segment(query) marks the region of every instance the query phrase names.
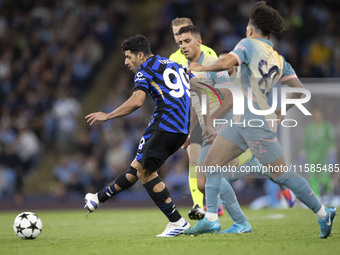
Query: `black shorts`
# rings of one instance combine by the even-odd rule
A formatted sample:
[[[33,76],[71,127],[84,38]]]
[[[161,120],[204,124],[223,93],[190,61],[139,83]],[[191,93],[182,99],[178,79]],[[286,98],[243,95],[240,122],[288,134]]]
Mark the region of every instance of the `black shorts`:
[[[197,144],[202,145],[203,141],[202,138],[202,130],[199,124],[200,123],[197,123],[191,132],[190,137],[190,142],[191,144],[195,143]]]
[[[175,152],[183,145],[187,138],[188,134],[165,132],[167,131],[147,130],[143,135],[140,141],[138,148],[136,157],[137,161],[141,164],[143,168],[151,172],[157,171],[164,163],[170,155],[171,156]]]

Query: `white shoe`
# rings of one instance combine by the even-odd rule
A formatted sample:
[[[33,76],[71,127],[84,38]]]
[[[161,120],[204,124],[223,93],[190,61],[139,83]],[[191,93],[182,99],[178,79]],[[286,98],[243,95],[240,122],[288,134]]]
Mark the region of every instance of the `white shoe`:
[[[85,203],[85,204],[84,208],[88,210],[89,213],[93,212],[99,207],[100,203],[98,199],[97,193],[95,194],[91,193],[87,193],[84,199]]]
[[[183,218],[182,218],[177,222],[169,222],[166,227],[164,231],[160,234],[155,237],[174,237],[183,233],[185,230],[190,228],[190,224]]]

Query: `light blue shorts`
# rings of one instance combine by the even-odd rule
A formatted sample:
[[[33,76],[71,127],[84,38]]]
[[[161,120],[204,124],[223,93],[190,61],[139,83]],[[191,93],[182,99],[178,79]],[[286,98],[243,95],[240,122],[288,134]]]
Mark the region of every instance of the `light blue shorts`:
[[[254,156],[255,155],[262,164],[268,164],[273,162],[280,158],[282,154],[282,149],[277,139],[277,134],[265,129],[261,128],[249,127],[245,127],[225,125],[219,135],[223,137],[238,146],[241,150],[245,151],[249,148]]]

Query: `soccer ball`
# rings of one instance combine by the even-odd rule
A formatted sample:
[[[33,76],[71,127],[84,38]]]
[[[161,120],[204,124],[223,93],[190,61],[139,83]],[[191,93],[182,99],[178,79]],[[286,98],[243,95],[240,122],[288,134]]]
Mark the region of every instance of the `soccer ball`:
[[[14,231],[17,236],[22,239],[33,239],[37,238],[40,234],[42,230],[42,222],[38,216],[34,213],[30,212],[23,212],[18,215],[17,216],[14,221],[13,226]]]

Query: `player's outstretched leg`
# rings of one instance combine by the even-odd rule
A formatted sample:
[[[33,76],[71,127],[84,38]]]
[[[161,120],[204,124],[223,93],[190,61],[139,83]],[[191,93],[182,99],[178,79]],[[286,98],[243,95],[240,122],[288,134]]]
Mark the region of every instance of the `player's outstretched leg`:
[[[122,173],[110,184],[97,193],[93,194],[94,193],[87,193],[84,199],[85,203],[85,204],[84,208],[88,210],[89,213],[93,212],[98,208],[100,204],[111,198],[120,192],[128,188],[129,188],[136,183],[138,179],[137,176],[137,170],[131,166],[130,165],[129,169]]]
[[[217,233],[220,231],[221,227],[221,225],[219,221],[217,220],[213,221],[209,221],[205,216],[205,218],[199,221],[195,226],[184,231],[183,233],[187,235],[198,235],[208,233]]]
[[[236,195],[234,191],[229,183],[226,179],[223,179],[221,185],[220,197],[223,202],[228,213],[235,223],[229,228],[218,233],[230,234],[228,233],[248,233],[252,232],[252,230],[251,226],[248,222],[246,217],[243,212],[236,198]]]
[[[326,238],[331,234],[332,226],[334,220],[337,213],[336,212],[336,208],[330,207],[326,207],[325,209],[327,214],[325,218],[317,220],[320,226],[320,238]]]
[[[166,216],[170,222],[167,225],[165,229],[161,234],[157,235],[157,237],[174,237],[183,233],[183,231],[189,228],[190,224],[181,216],[172,200],[170,196],[170,192],[162,181],[158,174],[154,172],[151,176],[150,180],[145,183],[146,179],[141,178],[143,185],[146,190],[151,198],[162,212]],[[148,175],[144,171],[143,174]]]
[[[217,206],[218,202],[218,195],[220,191],[222,180],[220,173],[207,173],[207,177],[205,186],[207,199],[206,198],[207,204],[207,211],[204,219],[200,220],[195,226],[185,231],[184,230],[184,234],[191,235],[197,235],[207,233],[216,233],[220,231],[221,225],[218,219],[218,213],[217,215],[218,210]]]
[[[248,221],[240,224],[235,222],[231,227],[225,230],[218,232],[221,234],[233,234],[248,233],[252,232],[252,228]]]
[[[326,208],[315,195],[307,181],[301,176],[293,172],[284,172],[274,179],[275,182],[283,185],[287,187],[295,194],[298,199],[314,212],[319,220],[320,230],[320,238],[327,238],[331,232],[332,228],[332,224],[334,220],[336,213],[335,209]],[[282,155],[278,160],[273,163],[272,162],[272,166],[285,166],[285,161]]]
[[[164,231],[160,234],[159,234],[155,237],[174,237],[181,234],[186,230],[190,228],[190,224],[183,218],[176,222],[169,222],[166,227]]]

